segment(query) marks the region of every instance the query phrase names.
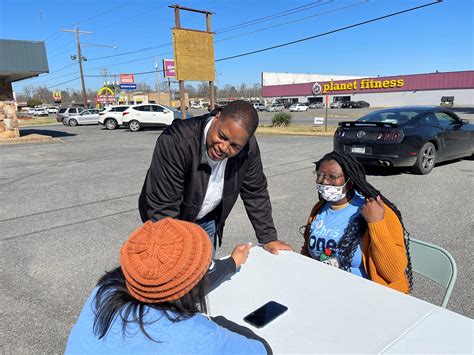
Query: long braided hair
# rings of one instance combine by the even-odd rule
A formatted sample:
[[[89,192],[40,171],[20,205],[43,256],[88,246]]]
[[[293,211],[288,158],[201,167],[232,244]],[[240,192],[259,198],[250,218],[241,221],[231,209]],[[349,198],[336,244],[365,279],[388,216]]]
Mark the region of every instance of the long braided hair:
[[[412,291],[413,282],[411,260],[409,250],[410,238],[410,234],[404,226],[401,214],[396,205],[389,200],[384,196],[366,180],[365,170],[361,164],[352,156],[344,152],[338,152],[334,151],[327,154],[316,163],[316,170],[324,161],[335,161],[342,167],[346,181],[350,180],[352,184],[351,188],[367,198],[375,198],[379,195],[383,202],[392,209],[399,219],[403,229],[405,246],[407,259],[407,265],[405,272],[409,285],[409,291]],[[338,244],[338,252],[340,259],[340,264],[342,269],[349,271],[353,256],[361,242],[363,235],[367,229],[367,223],[362,215],[359,215],[353,222],[349,224],[340,240]]]

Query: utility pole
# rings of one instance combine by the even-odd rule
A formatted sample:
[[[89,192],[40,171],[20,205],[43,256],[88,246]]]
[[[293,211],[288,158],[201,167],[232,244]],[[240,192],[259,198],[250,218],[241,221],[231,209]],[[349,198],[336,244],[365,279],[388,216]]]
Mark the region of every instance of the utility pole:
[[[70,32],[75,33],[76,37],[77,47],[77,58],[79,65],[81,81],[82,85],[83,97],[84,108],[88,107],[87,101],[87,97],[85,84],[83,72],[82,62],[84,58],[82,57],[80,41],[80,34],[91,34],[94,32],[86,31],[81,31],[77,28],[77,26],[75,30],[71,30],[63,29],[60,31],[66,32]]]
[[[155,71],[156,85],[156,89],[158,96],[158,104],[160,104],[160,85],[159,81],[158,66],[157,58],[155,55]]]

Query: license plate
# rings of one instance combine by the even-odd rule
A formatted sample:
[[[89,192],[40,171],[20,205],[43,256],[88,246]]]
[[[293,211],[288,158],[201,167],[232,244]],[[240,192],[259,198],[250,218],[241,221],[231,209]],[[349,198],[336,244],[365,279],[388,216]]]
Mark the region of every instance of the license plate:
[[[352,153],[365,154],[365,149],[364,145],[363,147],[352,146],[351,149],[351,151]]]

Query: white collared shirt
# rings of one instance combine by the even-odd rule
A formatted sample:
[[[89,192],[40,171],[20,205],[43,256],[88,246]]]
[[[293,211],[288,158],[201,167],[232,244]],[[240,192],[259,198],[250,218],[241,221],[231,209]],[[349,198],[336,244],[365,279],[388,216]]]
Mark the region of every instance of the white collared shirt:
[[[201,208],[198,214],[197,219],[201,219],[216,208],[222,200],[222,196],[224,184],[224,180],[225,170],[228,158],[219,161],[215,161],[210,158],[208,154],[207,149],[205,149],[205,154],[207,161],[211,168],[211,173],[208,184],[205,197]],[[203,144],[207,144],[207,135],[211,125],[213,119],[210,119],[206,125],[204,131]]]

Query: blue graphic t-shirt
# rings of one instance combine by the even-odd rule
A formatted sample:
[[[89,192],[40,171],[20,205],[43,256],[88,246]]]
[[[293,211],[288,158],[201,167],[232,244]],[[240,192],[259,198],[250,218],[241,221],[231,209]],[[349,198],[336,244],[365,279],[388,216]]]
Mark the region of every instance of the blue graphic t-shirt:
[[[325,203],[318,213],[310,228],[310,233],[308,249],[311,256],[319,261],[327,248],[333,252],[325,262],[334,266],[339,267],[338,254],[337,246],[339,241],[348,225],[360,214],[360,210],[365,201],[363,197],[356,193],[350,202],[342,208],[337,208],[337,206],[331,207],[330,203]],[[360,244],[354,254],[350,268],[351,273],[368,279],[362,263],[362,254]]]

